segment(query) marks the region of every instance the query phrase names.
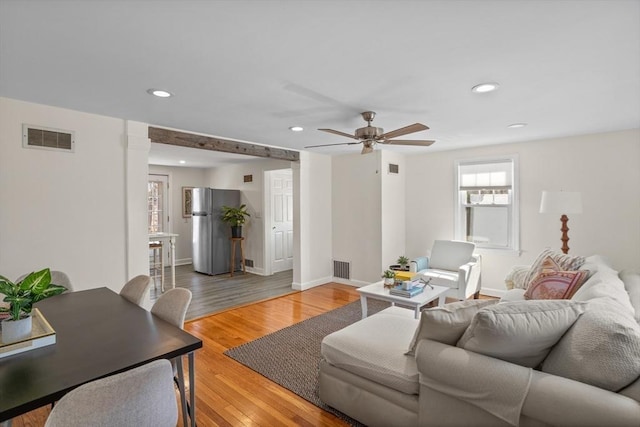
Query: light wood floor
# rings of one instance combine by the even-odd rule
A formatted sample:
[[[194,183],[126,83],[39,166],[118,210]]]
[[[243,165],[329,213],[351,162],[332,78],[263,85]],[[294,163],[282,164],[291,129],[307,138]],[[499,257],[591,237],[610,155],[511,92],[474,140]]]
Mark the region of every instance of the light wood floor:
[[[199,427],[218,426],[346,426],[344,422],[224,355],[223,351],[359,299],[354,287],[332,283],[304,291],[226,311],[186,323],[184,329],[203,340],[203,348],[196,352],[196,399],[197,423]],[[13,427],[43,426],[50,410],[45,406],[13,420]]]
[[[176,266],[176,287],[181,287],[191,290],[193,297],[186,315],[187,320],[194,319],[235,307],[295,292],[291,289],[293,278],[292,270],[276,273],[270,276],[262,276],[249,273],[235,272],[233,278],[226,274],[211,276],[193,271],[193,265]],[[152,286],[150,294],[152,303],[162,294],[160,290],[160,278],[157,278]],[[165,289],[169,289],[171,281],[170,276],[170,268],[165,268]]]

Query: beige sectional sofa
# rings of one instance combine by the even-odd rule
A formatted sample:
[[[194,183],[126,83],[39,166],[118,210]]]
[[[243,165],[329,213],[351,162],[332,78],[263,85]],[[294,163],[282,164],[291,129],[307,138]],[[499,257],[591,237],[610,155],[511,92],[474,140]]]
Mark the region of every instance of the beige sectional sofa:
[[[640,427],[640,275],[629,272],[617,273],[600,256],[591,256],[579,269],[589,271],[588,278],[569,300],[524,300],[524,289],[511,289],[499,304],[481,300],[457,302],[423,312],[421,320],[413,319],[412,311],[397,307],[391,307],[327,336],[323,341],[319,381],[319,396],[325,403],[367,425],[374,426],[631,426]]]

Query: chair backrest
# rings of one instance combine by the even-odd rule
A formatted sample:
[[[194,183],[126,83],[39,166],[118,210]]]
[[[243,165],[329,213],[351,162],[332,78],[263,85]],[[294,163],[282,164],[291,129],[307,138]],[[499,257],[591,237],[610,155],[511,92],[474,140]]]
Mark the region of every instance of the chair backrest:
[[[161,359],[127,371],[85,384],[71,391],[58,401],[47,418],[45,427],[53,427],[100,426],[104,427],[141,426],[175,427],[178,419],[178,411],[173,382],[173,371],[169,361]]]
[[[138,275],[127,282],[120,291],[120,295],[132,302],[140,306],[143,306],[144,301],[150,289],[151,284],[151,280],[150,276],[146,275]]]
[[[68,275],[64,272],[55,270],[50,270],[51,278],[51,283],[57,285],[66,287],[68,292],[73,292],[74,290],[72,284]],[[16,279],[16,283],[24,279],[29,273],[22,275]]]
[[[429,268],[456,271],[463,265],[471,261],[472,255],[475,248],[475,244],[471,242],[459,241],[437,240],[434,243],[429,260]]]
[[[192,292],[183,288],[175,288],[167,291],[155,302],[151,310],[151,313],[172,324],[180,328],[184,327],[184,321],[189,304],[192,298]]]

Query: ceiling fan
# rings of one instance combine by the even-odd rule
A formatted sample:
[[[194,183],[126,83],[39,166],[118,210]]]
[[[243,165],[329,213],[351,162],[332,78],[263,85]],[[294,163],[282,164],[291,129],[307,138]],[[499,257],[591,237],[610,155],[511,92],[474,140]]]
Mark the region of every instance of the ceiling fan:
[[[410,125],[385,133],[383,128],[375,127],[371,126],[371,123],[374,118],[376,113],[371,111],[361,112],[361,114],[364,120],[368,123],[366,127],[357,128],[354,135],[331,129],[318,129],[318,130],[354,139],[359,142],[350,142],[309,146],[304,148],[312,148],[330,146],[363,144],[363,148],[361,154],[371,153],[377,143],[383,144],[398,145],[431,146],[435,141],[433,140],[404,140],[390,139],[392,138],[420,131],[429,129],[429,127],[423,124],[417,123]]]

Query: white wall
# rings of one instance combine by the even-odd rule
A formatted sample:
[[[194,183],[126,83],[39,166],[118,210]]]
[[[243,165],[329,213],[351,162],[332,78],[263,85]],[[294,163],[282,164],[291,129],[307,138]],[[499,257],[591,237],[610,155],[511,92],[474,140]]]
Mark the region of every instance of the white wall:
[[[264,250],[264,190],[264,171],[291,168],[291,161],[271,159],[258,159],[247,163],[232,164],[205,170],[205,178],[206,186],[219,189],[235,189],[241,191],[241,203],[247,204],[247,210],[251,216],[243,226],[243,235],[245,239],[245,258],[254,260],[254,267],[246,269],[258,274],[262,274],[264,270],[264,262],[263,258]],[[252,182],[247,183],[243,181],[245,175],[253,175]]]
[[[351,282],[358,284],[366,284],[380,279],[382,252],[381,176],[380,171],[380,155],[378,150],[370,154],[363,155],[356,153],[332,158],[332,195],[333,213],[332,217],[333,229],[333,260],[351,262]]]
[[[67,272],[77,290],[104,286],[119,290],[127,278],[125,170],[125,124],[123,120],[8,99],[0,97],[0,214],[0,274],[13,279],[26,272],[47,267]],[[75,131],[76,145],[74,153],[22,148],[22,123]]]
[[[512,266],[518,264],[530,264],[545,246],[559,251],[561,234],[559,217],[539,213],[541,190],[581,191],[583,199],[583,214],[569,216],[570,253],[583,255],[600,254],[608,258],[616,269],[637,268],[640,255],[640,129],[610,133],[578,136],[462,150],[432,153],[407,157],[407,206],[406,213],[407,229],[406,240],[408,257],[426,254],[435,239],[452,239],[454,235],[454,181],[456,160],[514,154],[519,155],[520,198],[521,254],[480,251],[483,255],[483,292],[500,294],[504,289],[504,277]]]
[[[182,215],[182,197],[183,187],[202,187],[207,185],[205,178],[206,169],[200,168],[174,167],[155,165],[149,165],[149,174],[155,174],[166,175],[169,177],[170,195],[170,222],[168,231],[179,235],[176,239],[176,265],[190,264],[192,260],[192,217],[184,218]]]
[[[380,154],[381,202],[380,210],[381,214],[381,260],[380,273],[390,265],[396,263],[398,257],[405,254],[406,242],[405,234],[406,224],[406,215],[405,210],[413,208],[409,203],[411,199],[406,196],[406,178],[407,174],[405,156],[401,154],[388,151],[378,150]],[[399,165],[399,174],[394,174],[389,173],[389,163]]]
[[[326,283],[331,281],[332,273],[332,212],[340,207],[333,206],[331,181],[332,173],[332,162],[329,156],[302,151],[300,155],[300,161],[292,164],[294,184],[294,267],[293,288],[301,290]]]

